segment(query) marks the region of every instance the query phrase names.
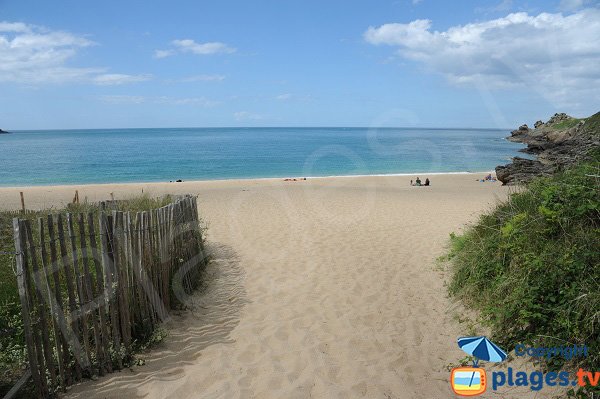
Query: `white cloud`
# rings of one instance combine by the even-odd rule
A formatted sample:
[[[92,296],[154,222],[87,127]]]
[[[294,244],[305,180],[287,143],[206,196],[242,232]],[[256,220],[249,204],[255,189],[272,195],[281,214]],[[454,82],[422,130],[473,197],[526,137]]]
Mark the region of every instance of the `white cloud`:
[[[282,101],[290,100],[293,96],[291,93],[286,93],[276,96],[276,99]]]
[[[93,74],[102,72],[103,68],[82,68],[70,67],[65,64],[73,58],[78,50],[82,48],[92,46],[93,42],[83,37],[66,32],[56,31],[50,31],[46,29],[22,23],[0,22],[0,82],[16,82],[36,84],[36,83],[73,81],[84,80]]]
[[[174,54],[174,51],[172,50],[155,50],[154,57],[155,58],[159,59],[168,57]]]
[[[140,81],[149,79],[149,75],[108,74],[106,68],[94,67],[76,67],[68,65],[82,48],[92,47],[95,43],[83,36],[61,31],[54,31],[46,28],[19,22],[0,22],[0,82],[11,82],[29,84],[34,84],[77,82],[101,84],[121,84]]]
[[[223,43],[219,42],[196,43],[194,40],[188,39],[181,40],[176,40],[172,41],[172,44],[183,51],[187,52],[191,52],[195,54],[206,55],[210,54],[223,53],[232,53],[236,51],[236,49],[230,47]]]
[[[165,58],[173,55],[177,53],[191,53],[199,55],[209,55],[222,53],[227,54],[233,53],[238,50],[221,42],[214,42],[198,43],[191,39],[178,39],[172,41],[171,44],[173,48],[165,50],[155,50],[154,58]]]
[[[97,76],[93,78],[94,83],[98,85],[120,85],[124,84],[141,82],[149,80],[153,77],[147,74],[141,75],[114,74],[103,74]]]
[[[125,95],[103,95],[98,98],[103,102],[114,104],[140,104],[144,103],[155,104],[178,105],[190,105],[204,107],[211,107],[219,104],[219,102],[207,99],[203,97],[197,97],[183,98],[164,96],[147,96]]]
[[[597,89],[600,85],[600,41],[591,39],[600,37],[600,9],[586,9],[570,15],[544,13],[534,16],[522,12],[510,14],[502,18],[451,27],[445,31],[431,30],[432,21],[420,19],[407,23],[392,23],[370,28],[364,34],[365,41],[377,45],[396,46],[401,57],[421,63],[429,70],[443,74],[452,83],[482,85],[487,89],[493,88],[526,87],[537,91],[548,100],[559,105],[575,106],[582,101],[597,103],[600,99]]]
[[[239,121],[250,120],[262,120],[263,118],[262,116],[257,114],[246,111],[240,111],[234,113],[234,118]]]
[[[19,22],[14,23],[12,22],[8,22],[2,21],[4,22],[0,22],[0,32],[16,32],[18,33],[31,32],[31,30],[25,23]]]

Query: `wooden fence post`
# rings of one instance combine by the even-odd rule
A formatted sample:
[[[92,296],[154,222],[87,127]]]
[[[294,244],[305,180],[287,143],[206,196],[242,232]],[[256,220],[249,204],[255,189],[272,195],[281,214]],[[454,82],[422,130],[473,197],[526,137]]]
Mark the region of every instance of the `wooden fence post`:
[[[21,208],[22,213],[25,213],[26,211],[24,198],[24,194],[21,190],[20,194]]]

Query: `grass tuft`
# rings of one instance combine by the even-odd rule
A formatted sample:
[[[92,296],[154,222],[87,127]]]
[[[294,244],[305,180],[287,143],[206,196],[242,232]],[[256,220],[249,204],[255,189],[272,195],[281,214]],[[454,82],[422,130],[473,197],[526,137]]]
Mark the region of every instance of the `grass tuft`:
[[[567,129],[571,128],[577,125],[582,119],[572,118],[570,119],[564,120],[557,123],[551,125],[552,128],[556,130],[560,130]]]

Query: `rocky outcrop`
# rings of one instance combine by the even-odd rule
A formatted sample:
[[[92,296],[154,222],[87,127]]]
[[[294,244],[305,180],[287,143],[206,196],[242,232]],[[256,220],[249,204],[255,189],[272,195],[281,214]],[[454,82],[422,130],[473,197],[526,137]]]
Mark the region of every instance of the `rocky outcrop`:
[[[538,121],[534,124],[535,129],[530,129],[526,124],[511,132],[511,136],[507,137],[508,140],[527,144],[527,147],[520,151],[537,156],[536,160],[515,157],[510,164],[496,167],[496,177],[504,184],[512,184],[525,183],[538,176],[550,175],[586,158],[592,149],[600,147],[600,112],[590,117],[583,119],[576,119],[564,113],[557,113],[546,122]]]
[[[556,113],[548,120],[547,124],[554,124],[563,121],[571,119],[575,119],[565,113]]]
[[[1,129],[0,130],[0,134],[7,134],[10,133]]]
[[[553,169],[536,160],[527,159],[515,156],[510,164],[503,166],[498,166],[495,170],[497,179],[501,181],[504,185],[509,184],[521,183],[528,181],[535,176],[551,175],[553,173]]]

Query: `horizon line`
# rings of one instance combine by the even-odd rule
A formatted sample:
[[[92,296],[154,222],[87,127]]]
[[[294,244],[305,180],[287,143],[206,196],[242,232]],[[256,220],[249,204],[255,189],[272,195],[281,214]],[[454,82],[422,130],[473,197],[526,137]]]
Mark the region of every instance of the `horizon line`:
[[[86,130],[134,130],[157,129],[283,129],[287,128],[300,129],[317,129],[319,128],[330,129],[416,129],[427,130],[425,129],[438,130],[456,130],[460,129],[471,130],[514,130],[514,128],[484,127],[452,127],[418,126],[336,126],[332,125],[320,126],[296,126],[290,125],[288,126],[188,126],[176,127],[172,126],[168,127],[105,127],[83,128],[56,128],[34,129],[18,129],[8,130],[2,129],[7,133],[12,133],[34,131],[63,131]]]

